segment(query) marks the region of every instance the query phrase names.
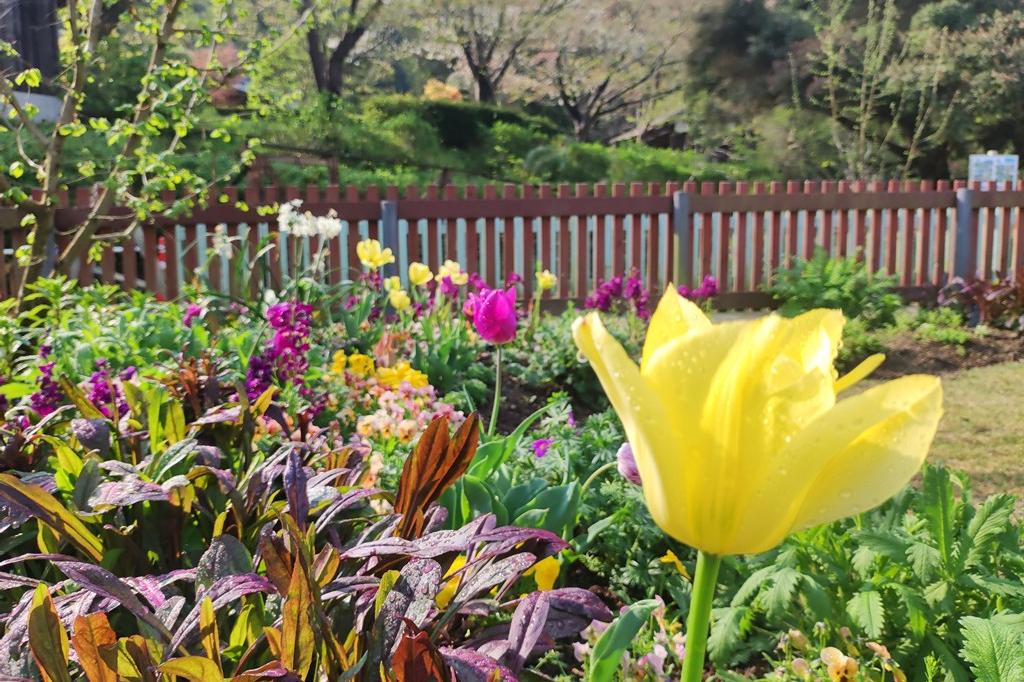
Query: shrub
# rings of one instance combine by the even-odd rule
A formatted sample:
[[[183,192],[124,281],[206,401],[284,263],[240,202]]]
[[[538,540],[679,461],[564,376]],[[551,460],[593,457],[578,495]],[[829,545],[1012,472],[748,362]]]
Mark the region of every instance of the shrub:
[[[967,344],[974,335],[971,331],[965,328],[963,317],[958,310],[946,307],[931,309],[925,309],[920,311],[915,321],[916,326],[914,333],[920,339],[947,345],[953,345],[961,348]]]
[[[780,312],[790,317],[814,308],[830,308],[842,310],[847,319],[860,317],[871,330],[893,323],[895,314],[901,305],[901,298],[893,292],[894,278],[874,275],[868,272],[863,261],[855,258],[833,259],[824,251],[819,249],[810,260],[798,259],[791,268],[780,270],[769,290],[775,300],[780,303]]]

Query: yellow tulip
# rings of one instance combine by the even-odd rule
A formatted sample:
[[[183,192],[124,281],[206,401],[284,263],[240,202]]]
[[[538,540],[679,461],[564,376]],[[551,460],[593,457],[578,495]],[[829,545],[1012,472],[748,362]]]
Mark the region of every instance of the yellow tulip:
[[[540,291],[552,290],[557,284],[557,276],[549,270],[546,269],[536,274],[537,286]]]
[[[388,277],[383,280],[383,287],[384,291],[393,292],[397,291],[401,289],[401,281],[400,277],[396,275]]]
[[[403,311],[409,308],[411,304],[411,300],[407,292],[401,289],[389,291],[389,301],[392,307],[397,311]]]
[[[356,248],[357,255],[361,263],[370,270],[375,270],[385,265],[396,262],[391,248],[382,248],[381,243],[375,239],[366,239],[357,243]]]
[[[596,312],[574,322],[574,339],[593,367],[622,422],[640,471],[646,502],[656,523],[669,535],[710,555],[759,553],[777,546],[790,533],[872,509],[896,493],[917,472],[927,453],[941,415],[942,386],[935,376],[908,376],[870,388],[856,396],[837,401],[837,393],[861,379],[882,360],[874,356],[838,382],[832,364],[838,350],[844,319],[838,310],[813,310],[789,320],[773,314],[750,320],[712,325],[701,309],[669,288],[651,319],[639,368],[606,330]]]
[[[409,265],[408,273],[409,277],[409,282],[414,286],[423,286],[432,279],[433,275],[430,269],[426,264],[419,262],[414,262]]]
[[[460,265],[456,262],[451,260],[446,260],[443,265],[439,267],[435,280],[440,283],[446,277],[450,277],[453,283],[459,286],[465,285],[468,281],[468,273],[462,270]]]

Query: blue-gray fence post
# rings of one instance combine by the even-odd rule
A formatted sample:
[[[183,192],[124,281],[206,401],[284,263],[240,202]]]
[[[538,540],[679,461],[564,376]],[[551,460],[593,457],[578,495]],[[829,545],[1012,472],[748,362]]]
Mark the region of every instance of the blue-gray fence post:
[[[969,280],[974,277],[974,262],[976,254],[971,253],[972,240],[971,235],[973,213],[972,200],[972,191],[968,188],[961,188],[956,190],[956,229],[954,243],[954,249],[953,276]]]
[[[674,248],[672,275],[675,285],[684,284],[688,286],[692,285],[692,250],[693,246],[690,201],[688,194],[682,191],[675,191],[672,196],[673,216],[672,228],[674,232],[675,250]]]
[[[391,248],[395,258],[395,263],[382,267],[383,276],[390,276],[396,274],[404,274],[399,272],[398,262],[400,253],[399,244],[398,205],[396,200],[382,200],[381,205],[381,212],[380,239],[382,248]]]

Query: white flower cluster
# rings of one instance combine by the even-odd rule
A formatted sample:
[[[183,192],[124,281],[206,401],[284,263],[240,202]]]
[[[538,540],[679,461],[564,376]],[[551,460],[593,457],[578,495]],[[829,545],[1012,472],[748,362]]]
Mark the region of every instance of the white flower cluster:
[[[212,249],[215,253],[224,258],[231,258],[232,254],[232,242],[227,233],[227,224],[221,223],[215,226],[212,243]]]
[[[336,213],[332,208],[325,216],[314,216],[310,211],[300,212],[298,210],[302,203],[298,198],[280,205],[278,216],[278,225],[281,233],[291,233],[297,237],[314,237],[318,236],[324,239],[332,239],[340,234],[342,224]]]

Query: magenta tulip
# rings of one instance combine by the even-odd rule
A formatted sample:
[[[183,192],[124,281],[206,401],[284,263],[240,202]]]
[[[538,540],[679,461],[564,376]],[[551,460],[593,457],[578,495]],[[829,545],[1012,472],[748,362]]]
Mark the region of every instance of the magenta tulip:
[[[472,308],[474,326],[480,337],[489,342],[496,344],[504,344],[513,340],[517,330],[516,292],[514,288],[509,290],[491,289],[485,289],[475,296]]]

